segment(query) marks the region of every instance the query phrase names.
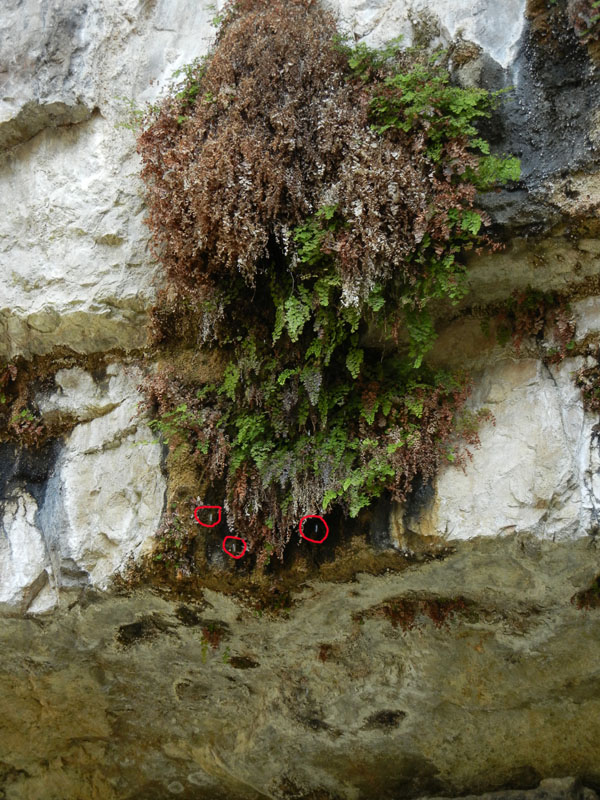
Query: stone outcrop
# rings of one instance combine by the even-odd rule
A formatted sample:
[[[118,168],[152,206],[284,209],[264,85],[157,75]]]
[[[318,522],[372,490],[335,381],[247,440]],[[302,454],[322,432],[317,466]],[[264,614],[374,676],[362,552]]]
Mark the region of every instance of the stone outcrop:
[[[128,99],[137,107],[156,100],[176,69],[207,52],[214,35],[210,19],[224,6],[180,0],[4,0],[0,23],[0,191],[5,202],[0,221],[0,361],[41,358],[45,365],[31,397],[52,434],[38,449],[0,441],[0,796],[10,800],[162,800],[166,797],[317,800],[484,795],[487,800],[595,800],[600,785],[598,672],[600,637],[598,530],[600,506],[600,445],[597,414],[585,410],[572,373],[594,364],[600,336],[600,71],[569,25],[564,1],[396,0],[326,0],[346,31],[373,45],[402,34],[406,43],[451,46],[454,78],[462,84],[514,89],[485,132],[496,150],[521,155],[524,175],[518,186],[482,197],[505,250],[471,258],[468,299],[439,318],[440,338],[429,360],[440,367],[468,366],[476,383],[470,406],[490,408],[496,424],[487,423],[464,471],[449,463],[403,507],[382,504],[369,531],[337,532],[327,552],[294,562],[289,588],[285,564],[258,577],[225,560],[215,535],[198,541],[211,571],[193,586],[133,586],[126,568],[150,553],[168,500],[165,451],[137,411],[139,383],[153,366],[145,325],[162,278],[149,247]],[[498,344],[480,325],[512,292],[529,286],[569,296],[577,327],[573,352],[559,366],[544,363],[538,342],[525,341],[520,350]],[[80,366],[53,366],[67,349]],[[111,351],[102,370],[85,360]],[[279,600],[267,607],[256,599],[271,591]],[[298,542],[296,554],[306,557],[308,544]]]
[[[421,503],[413,501],[408,509],[396,509],[394,531],[399,544],[407,531],[424,536],[441,536],[446,540],[463,539],[518,531],[532,533],[541,539],[560,540],[577,538],[596,528],[600,520],[598,471],[600,464],[600,451],[594,415],[583,412],[580,395],[571,376],[584,359],[567,359],[557,368],[532,359],[510,360],[503,359],[480,374],[472,405],[491,409],[495,425],[487,424],[481,431],[481,448],[474,451],[464,470],[451,465],[443,468]]]
[[[61,592],[66,596],[86,585],[104,587],[130,556],[137,555],[149,547],[164,505],[165,480],[161,468],[161,446],[152,442],[152,433],[136,416],[138,371],[131,368],[128,375],[120,364],[110,364],[102,376],[94,377],[79,367],[56,373],[56,391],[39,398],[39,406],[49,421],[68,414],[77,421],[70,434],[61,441],[51,441],[40,450],[17,449],[11,444],[2,444],[1,481],[2,535],[0,539],[0,613],[41,613],[55,607]]]
[[[514,535],[462,543],[452,555],[377,577],[363,573],[351,582],[309,581],[278,615],[258,611],[241,598],[207,590],[193,601],[144,591],[106,598],[87,588],[70,608],[48,619],[5,620],[0,628],[0,760],[3,791],[10,800],[82,797],[158,800],[169,798],[398,798],[432,795],[452,796],[511,788],[535,788],[541,779],[577,776],[586,786],[600,783],[599,610],[580,608],[571,599],[600,573],[600,553],[590,538],[568,545]],[[537,791],[531,799],[574,797],[591,800],[595,795]],[[508,800],[530,796],[502,794]]]

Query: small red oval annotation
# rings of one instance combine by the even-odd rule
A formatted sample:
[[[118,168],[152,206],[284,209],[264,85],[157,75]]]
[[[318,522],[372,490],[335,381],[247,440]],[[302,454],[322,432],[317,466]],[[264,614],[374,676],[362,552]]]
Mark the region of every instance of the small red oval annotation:
[[[302,517],[300,521],[299,528],[301,537],[310,542],[315,543],[323,543],[328,536],[329,532],[329,528],[326,522],[322,516],[316,515],[307,515]],[[317,519],[322,521],[325,527],[325,534],[323,538],[319,540],[309,538],[304,534],[302,529],[303,523],[307,519]]]
[[[329,534],[329,528],[324,518],[319,515],[306,515],[301,518],[299,525],[300,536],[307,541],[318,544],[323,543],[327,538]],[[194,508],[194,516],[196,520],[201,526],[209,528],[215,527],[221,522],[222,512],[222,506],[208,505],[204,505]],[[247,543],[242,537],[232,536],[227,536],[223,539],[222,546],[223,551],[232,558],[237,559],[241,559],[247,551]],[[303,522],[308,519],[320,520],[323,524],[325,528],[325,535],[320,539],[313,539],[305,535],[303,531]],[[210,523],[204,522],[198,518],[198,512],[204,510],[218,510],[217,521]],[[243,551],[239,554],[231,553],[226,547],[226,541],[229,539],[240,541],[243,543]]]
[[[245,553],[247,548],[247,544],[243,538],[234,536],[226,536],[223,541],[222,546],[224,552],[234,559],[238,559],[242,558]],[[228,539],[232,539],[237,540],[243,542],[244,547],[241,554],[236,555],[227,550],[225,543]]]
[[[211,528],[217,525],[221,522],[221,518],[222,506],[216,506],[202,505],[204,506],[199,506],[194,509],[194,514],[196,521],[202,526]],[[204,509],[218,509],[218,518],[216,522],[212,523],[206,523],[201,521],[198,517],[197,512]]]

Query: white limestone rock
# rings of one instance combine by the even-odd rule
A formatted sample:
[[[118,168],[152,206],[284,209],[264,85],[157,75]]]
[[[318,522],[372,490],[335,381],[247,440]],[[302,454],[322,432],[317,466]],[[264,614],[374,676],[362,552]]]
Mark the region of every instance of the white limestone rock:
[[[67,438],[47,487],[47,495],[51,498],[47,510],[47,523],[58,528],[59,535],[55,537],[61,562],[71,564],[88,576],[91,584],[104,588],[110,578],[124,563],[130,555],[139,555],[150,543],[163,509],[165,482],[160,465],[160,445],[143,443],[153,439],[151,432],[136,416],[139,397],[136,388],[142,376],[138,369],[114,364],[108,366],[103,384],[90,382],[90,375],[79,369],[64,370],[57,374],[58,392],[40,404],[47,412],[52,409],[82,410],[89,420],[75,427]],[[103,414],[90,419],[92,410]],[[84,399],[85,386],[89,400]]]
[[[89,10],[81,0],[64,0],[60,3],[42,4],[33,0],[4,0],[0,22],[0,61],[5,67],[0,78],[0,148],[5,149],[28,139],[46,127],[80,122],[90,115],[93,102],[89,89],[89,67],[82,70],[94,46],[93,40],[101,21],[99,3]]]
[[[65,525],[60,544],[62,557],[70,559],[88,573],[92,584],[104,588],[110,578],[123,564],[129,555],[137,555],[149,545],[159,522],[163,507],[165,482],[160,469],[160,447],[142,442],[152,437],[148,430],[133,420],[134,407],[125,402],[107,415],[78,426],[67,440],[57,477],[57,490],[60,494]]]
[[[481,448],[473,451],[473,458],[464,471],[452,465],[442,468],[435,484],[435,495],[425,508],[407,518],[402,509],[397,509],[393,525],[398,542],[406,529],[424,536],[440,536],[450,540],[514,533],[530,533],[542,539],[565,540],[587,535],[597,522],[600,509],[600,489],[598,441],[592,429],[596,419],[584,412],[578,390],[572,382],[571,373],[584,363],[582,358],[565,360],[560,366],[549,369],[537,360],[504,361],[492,366],[480,376],[472,400],[473,407],[488,407],[495,416],[496,426],[486,424],[480,432]]]
[[[201,53],[215,33],[209,23],[215,12],[209,5],[186,0],[65,0],[41,4],[38,0],[4,0],[0,22],[0,61],[5,67],[0,75],[0,149],[7,149],[31,138],[45,128],[78,123],[88,118],[94,109],[115,113],[122,95],[137,100],[147,91],[155,93],[150,82],[170,77],[172,63],[180,57],[188,61]]]
[[[328,5],[340,16],[345,28],[372,45],[377,45],[402,34],[404,44],[411,45],[417,30],[425,24],[434,35],[434,42],[447,44],[458,35],[478,45],[504,68],[512,64],[525,22],[525,0],[506,0],[493,6],[482,0],[459,2],[455,0],[438,0],[435,4],[425,0],[328,0]]]
[[[146,344],[145,320],[161,278],[149,252],[134,132],[117,126],[127,121],[125,97],[140,105],[154,98],[177,67],[206,52],[215,32],[209,23],[214,13],[207,5],[184,0],[148,3],[143,0],[99,0],[41,4],[34,0],[10,0],[2,9],[0,59],[9,69],[0,76],[0,149],[6,151],[0,161],[0,193],[11,200],[0,220],[0,268],[4,277],[0,285],[0,358],[49,352],[61,344],[80,352],[101,352],[111,348],[134,349]]]
[[[37,398],[37,404],[41,414],[48,423],[67,415],[81,422],[103,416],[116,408],[131,396],[132,388],[132,380],[140,379],[139,370],[130,368],[129,374],[122,365],[114,363],[107,366],[105,378],[99,380],[94,378],[91,373],[80,367],[57,370],[54,379],[57,387],[55,392],[40,394]]]
[[[30,604],[47,584],[50,570],[50,562],[44,539],[36,523],[37,504],[32,495],[25,493],[7,498],[3,505],[2,524],[0,530],[0,614],[6,611],[24,612]]]
[[[166,483],[161,468],[160,445],[144,443],[152,440],[151,431],[136,416],[139,397],[136,388],[142,376],[139,369],[113,364],[106,369],[106,378],[99,383],[83,370],[75,368],[57,373],[58,388],[52,395],[38,398],[38,404],[47,418],[57,413],[76,413],[82,419],[58,449],[38,502],[31,497],[22,478],[12,483],[3,505],[3,526],[0,532],[0,613],[42,613],[56,607],[62,592],[90,585],[103,589],[131,556],[136,557],[150,547],[163,510]]]
[[[115,132],[112,124],[96,113],[87,124],[65,131],[47,130],[19,148],[18,159],[12,152],[0,167],[0,187],[12,199],[0,221],[0,261],[4,267],[0,293],[0,358],[48,352],[60,344],[81,352],[142,347],[146,341],[146,310],[155,290],[152,283],[157,273],[147,254],[147,231],[143,223],[144,210],[131,154],[126,155],[131,143]]]
[[[577,340],[582,340],[591,335],[600,333],[600,297],[596,296],[592,296],[583,299],[573,304],[573,309],[576,326],[576,336]],[[600,247],[600,241],[595,243]]]

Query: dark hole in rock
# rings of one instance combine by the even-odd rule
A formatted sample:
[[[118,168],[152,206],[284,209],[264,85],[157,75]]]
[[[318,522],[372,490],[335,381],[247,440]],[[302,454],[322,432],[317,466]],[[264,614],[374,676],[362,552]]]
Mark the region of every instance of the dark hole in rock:
[[[198,519],[205,525],[211,526],[215,524],[219,518],[219,513],[218,509],[199,508],[196,514]],[[185,499],[186,493],[182,491],[182,497],[177,499]],[[188,493],[189,496],[189,490]]]
[[[505,780],[503,786],[498,788],[505,790],[513,790],[536,789],[542,778],[539,772],[533,767],[529,765],[524,765],[515,769],[507,780]],[[538,796],[545,799],[548,795],[541,786],[541,790]],[[570,795],[566,794],[562,797],[569,797]]]
[[[575,604],[580,609],[585,609],[600,608],[600,574],[592,582],[588,588],[577,593],[572,597],[571,602]]]
[[[117,640],[125,646],[130,646],[138,641],[148,637],[148,634],[157,633],[153,627],[149,629],[147,625],[144,621],[139,621],[137,622],[120,626],[117,635]]]
[[[372,546],[377,550],[382,551],[390,549],[393,545],[390,535],[390,518],[392,507],[390,492],[386,491],[375,504],[372,511],[369,528],[369,539]]]

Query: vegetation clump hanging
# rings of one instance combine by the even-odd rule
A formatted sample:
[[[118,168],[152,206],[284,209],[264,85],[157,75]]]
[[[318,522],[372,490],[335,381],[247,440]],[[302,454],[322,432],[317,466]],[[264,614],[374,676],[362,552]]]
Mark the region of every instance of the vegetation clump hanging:
[[[145,386],[154,427],[184,440],[204,486],[222,484],[229,528],[242,531],[255,554],[274,551],[280,557],[300,517],[337,508],[354,517],[385,490],[402,501],[418,479],[431,479],[442,459],[461,459],[460,441],[477,444],[476,420],[462,408],[470,390],[465,377],[430,371],[421,363],[436,336],[430,310],[433,301],[457,302],[465,293],[465,251],[495,246],[482,230],[488,220],[475,206],[476,193],[520,175],[517,159],[493,156],[475,127],[479,118],[490,115],[498,96],[481,89],[464,89],[451,85],[443,51],[429,55],[393,43],[380,50],[348,45],[337,33],[333,17],[311,0],[240,0],[225,10],[213,53],[183,70],[181,83],[146,119],[139,141],[154,250],[169,278],[153,312],[152,331],[158,345],[184,341],[199,348],[219,350],[227,361],[222,380],[191,386],[172,370],[163,371]],[[368,348],[366,333],[377,329],[395,347]]]

